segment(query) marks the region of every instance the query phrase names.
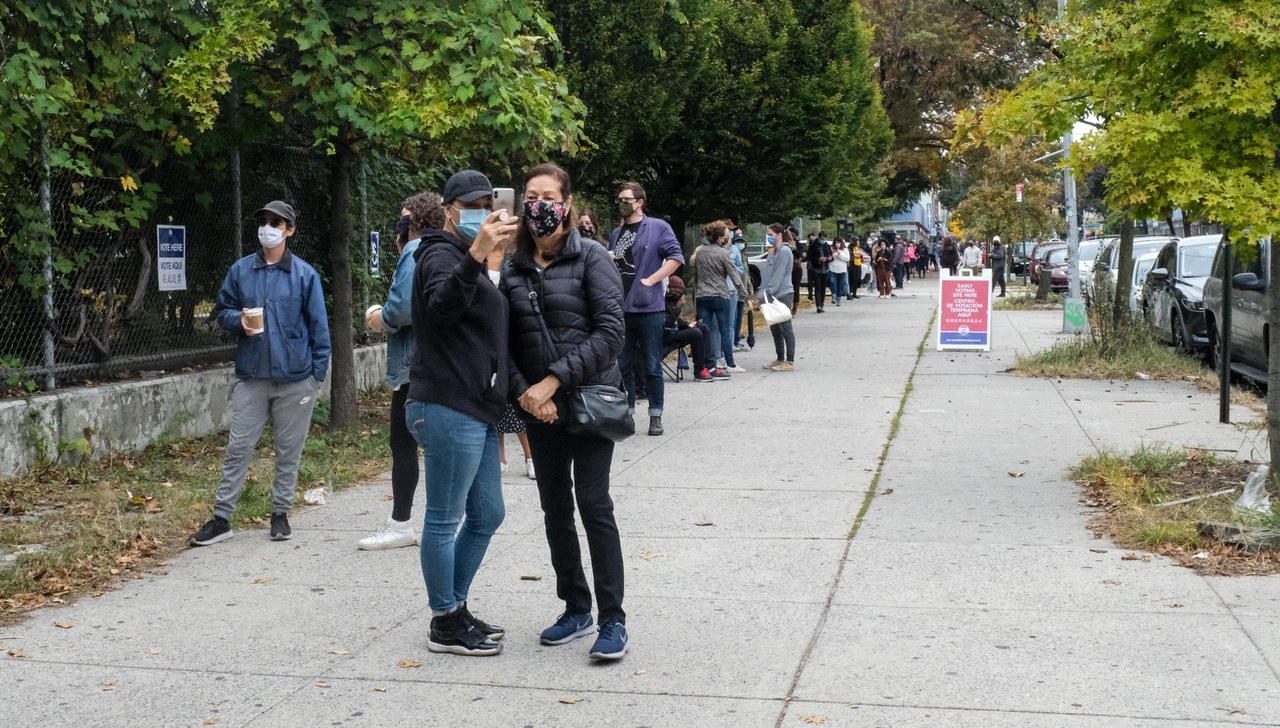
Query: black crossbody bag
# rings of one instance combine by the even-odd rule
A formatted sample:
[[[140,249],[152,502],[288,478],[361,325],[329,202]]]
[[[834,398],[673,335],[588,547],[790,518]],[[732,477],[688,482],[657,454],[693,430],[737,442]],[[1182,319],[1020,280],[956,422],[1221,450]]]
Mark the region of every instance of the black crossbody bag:
[[[626,393],[612,385],[590,384],[566,389],[568,412],[563,415],[569,434],[589,434],[618,442],[635,434],[634,416],[630,415]],[[554,361],[556,349],[543,315],[538,292],[530,285],[529,300],[537,319],[545,345],[546,354],[544,363],[549,367]]]

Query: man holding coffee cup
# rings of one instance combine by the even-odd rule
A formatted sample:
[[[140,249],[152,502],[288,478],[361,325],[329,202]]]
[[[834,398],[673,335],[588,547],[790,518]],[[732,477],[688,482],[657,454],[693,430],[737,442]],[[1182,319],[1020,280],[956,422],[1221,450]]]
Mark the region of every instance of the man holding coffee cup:
[[[219,326],[236,338],[235,367],[236,380],[230,392],[231,421],[225,462],[215,501],[214,515],[189,541],[194,546],[208,546],[232,537],[229,519],[239,499],[256,444],[268,420],[272,423],[276,457],[270,540],[286,540],[292,537],[287,514],[292,505],[299,465],[319,387],[328,372],[331,344],[321,279],[313,267],[289,251],[284,243],[296,232],[296,215],[291,205],[274,200],[255,212],[260,250],[233,263],[216,298],[214,313]]]

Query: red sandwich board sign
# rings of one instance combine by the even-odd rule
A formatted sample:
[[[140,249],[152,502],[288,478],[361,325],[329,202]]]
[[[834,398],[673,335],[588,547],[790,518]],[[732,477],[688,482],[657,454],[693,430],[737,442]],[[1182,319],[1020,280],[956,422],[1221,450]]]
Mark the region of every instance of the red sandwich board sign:
[[[991,347],[990,324],[992,271],[988,269],[976,275],[949,276],[944,270],[940,280],[940,308],[937,341],[937,350],[976,350],[989,351]]]

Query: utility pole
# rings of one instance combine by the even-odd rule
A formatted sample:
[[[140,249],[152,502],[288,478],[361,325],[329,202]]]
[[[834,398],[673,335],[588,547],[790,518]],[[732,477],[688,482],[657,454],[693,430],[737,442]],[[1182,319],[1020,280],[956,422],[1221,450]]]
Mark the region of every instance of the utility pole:
[[[1066,213],[1068,252],[1068,295],[1064,304],[1063,333],[1082,333],[1087,330],[1087,319],[1083,300],[1081,296],[1078,258],[1079,252],[1076,189],[1074,176],[1070,161],[1073,138],[1072,130],[1068,130],[1063,136],[1062,141],[1064,164],[1063,178]],[[1058,0],[1059,19],[1066,17],[1067,0]]]

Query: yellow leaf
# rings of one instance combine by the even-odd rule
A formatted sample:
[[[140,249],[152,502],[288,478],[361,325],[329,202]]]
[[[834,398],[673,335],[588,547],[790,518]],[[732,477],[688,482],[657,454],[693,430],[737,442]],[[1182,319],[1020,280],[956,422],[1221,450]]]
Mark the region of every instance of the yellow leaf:
[[[267,584],[271,583],[275,581],[275,577],[261,577],[253,580],[252,584]]]
[[[138,186],[137,183],[132,176],[125,176],[120,178],[120,182],[123,190],[132,192],[138,190]]]
[[[70,622],[55,622],[53,626],[63,629],[71,629],[75,625]]]
[[[808,724],[822,724],[827,721],[827,717],[809,714],[801,715],[801,721]]]
[[[15,649],[14,650],[10,650],[6,653],[11,657],[16,658],[25,658],[26,654],[24,650],[20,649]]]
[[[583,698],[573,697],[565,697],[558,700],[563,704],[574,704],[582,702]]]
[[[422,662],[406,658],[401,660],[398,664],[399,667],[404,668],[416,668],[421,667]]]

